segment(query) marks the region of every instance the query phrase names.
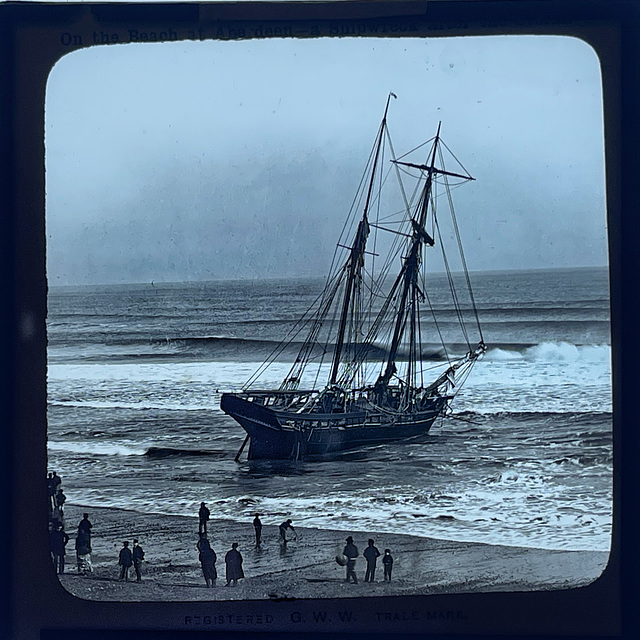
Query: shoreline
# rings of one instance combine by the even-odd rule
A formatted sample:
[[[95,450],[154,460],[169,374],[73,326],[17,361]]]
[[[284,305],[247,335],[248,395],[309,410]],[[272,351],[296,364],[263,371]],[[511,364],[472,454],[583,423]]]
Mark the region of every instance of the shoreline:
[[[262,545],[257,549],[251,521],[209,520],[208,538],[218,557],[216,565],[218,576],[216,586],[207,589],[198,560],[198,517],[168,515],[113,508],[66,504],[65,509],[65,530],[71,538],[66,548],[65,574],[59,576],[62,587],[81,599],[104,601],[202,601],[339,598],[347,597],[394,596],[480,592],[555,590],[586,586],[600,576],[610,556],[607,551],[566,551],[451,541],[400,534],[296,527],[297,540],[281,545],[277,524],[271,523],[272,517],[263,516]],[[86,511],[92,524],[92,559],[94,572],[85,576],[78,575],[74,545],[77,525]],[[118,553],[125,539],[131,544],[136,537],[145,551],[141,584],[136,583],[132,566],[128,582],[119,581]],[[377,564],[374,584],[363,582],[366,563],[361,555],[371,537],[381,554],[389,547],[394,558],[392,582],[384,583],[381,557]],[[344,583],[345,569],[335,562],[335,553],[342,552],[347,535],[352,535],[360,553],[355,569],[359,584]],[[226,587],[224,557],[233,542],[238,542],[245,576],[236,586]],[[287,517],[277,516],[278,523]]]

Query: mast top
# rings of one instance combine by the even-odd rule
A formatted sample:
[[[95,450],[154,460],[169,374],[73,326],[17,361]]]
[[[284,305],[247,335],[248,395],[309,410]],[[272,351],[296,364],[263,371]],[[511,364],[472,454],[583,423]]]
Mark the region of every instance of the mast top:
[[[383,122],[386,122],[387,115],[391,97],[392,97],[397,100],[397,96],[394,92],[390,92],[388,96],[388,97],[383,117]]]

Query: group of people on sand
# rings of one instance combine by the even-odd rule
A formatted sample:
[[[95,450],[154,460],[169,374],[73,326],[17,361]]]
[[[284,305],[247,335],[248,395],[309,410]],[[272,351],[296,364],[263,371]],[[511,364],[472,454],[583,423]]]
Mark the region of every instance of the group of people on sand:
[[[133,539],[133,550],[129,546],[129,541],[123,541],[123,548],[120,550],[118,563],[120,568],[119,580],[129,581],[129,571],[132,565],[134,567],[136,575],[136,582],[140,583],[142,579],[141,571],[142,563],[144,559],[144,551],[138,542],[138,539]]]
[[[210,511],[206,506],[205,502],[201,502],[199,512],[199,539],[197,545],[202,571],[207,587],[215,586],[218,577],[216,567],[217,555],[211,546],[207,536],[207,526],[210,516]],[[243,563],[243,558],[238,549],[238,543],[233,541],[232,548],[225,554],[225,574],[226,582],[225,586],[236,586],[238,580],[244,578]],[[259,544],[260,534],[262,526],[256,513],[257,525],[254,520],[254,527],[256,527],[257,544]]]
[[[341,565],[346,567],[346,577],[345,582],[359,583],[355,571],[355,563],[359,553],[352,536],[347,536],[346,543],[343,552],[336,557],[336,561]],[[374,582],[377,559],[381,555],[375,544],[374,539],[368,539],[368,545],[362,554],[366,561],[365,582]],[[390,582],[392,573],[393,563],[393,558],[389,549],[385,549],[382,560],[384,571],[384,582]]]
[[[47,480],[49,496],[49,540],[52,559],[55,569],[60,574],[64,573],[66,546],[70,539],[64,528],[64,515],[63,506],[66,499],[60,485],[62,481],[55,471],[48,474]],[[207,526],[211,513],[203,501],[199,510],[199,538],[197,546],[202,571],[207,587],[215,586],[218,577],[216,568],[217,556],[207,537]],[[84,575],[93,572],[91,557],[91,544],[92,526],[88,513],[84,513],[82,520],[78,523],[75,543],[78,573]],[[118,557],[119,573],[119,581],[129,581],[129,571],[133,565],[138,583],[142,582],[142,566],[144,558],[144,551],[140,545],[138,539],[134,539],[132,549],[129,545],[129,541],[124,541]],[[244,578],[243,559],[237,542],[233,542],[230,549],[225,556],[225,570],[226,586],[236,586],[239,579]],[[336,555],[336,561],[341,565],[346,567],[346,582],[359,583],[355,572],[356,558],[360,555],[352,537],[348,536],[342,554]],[[367,546],[362,554],[366,561],[365,582],[374,582],[377,559],[381,556],[373,539],[369,539]],[[279,524],[279,539],[283,549],[287,546],[289,532],[296,541],[298,536],[290,518]],[[382,561],[384,568],[384,582],[391,581],[393,559],[389,549],[385,549]],[[256,548],[262,544],[262,524],[259,513],[256,513],[253,522]]]
[[[207,523],[210,517],[210,512],[205,503],[201,501],[199,512],[199,534],[200,538],[197,545],[204,578],[208,587],[216,585],[217,573],[215,565],[217,558],[207,538]],[[351,535],[346,540],[346,545],[343,550],[336,558],[339,564],[346,567],[346,582],[358,583],[355,571],[356,559],[359,553]],[[242,557],[237,548],[239,544],[234,542],[231,549],[225,556],[227,586],[237,584],[237,580],[244,577],[242,566]],[[374,582],[377,560],[381,555],[373,539],[369,539],[367,547],[362,554],[366,561],[365,582]],[[287,533],[292,532],[293,540],[297,540],[297,534],[290,518],[279,525],[280,544],[286,546],[288,540]],[[385,582],[390,582],[394,560],[389,549],[385,549],[382,559]],[[262,540],[262,531],[263,527],[259,513],[256,513],[253,522],[256,547],[260,547]]]
[[[49,529],[52,530],[58,526],[64,531],[64,513],[63,509],[66,498],[61,485],[63,481],[56,471],[48,473],[47,480]]]
[[[62,481],[57,471],[48,473],[47,482],[49,501],[49,543],[52,560],[57,573],[64,574],[65,565],[66,547],[70,540],[70,536],[66,533],[63,506],[66,501],[61,485]],[[75,543],[77,566],[77,573],[83,575],[93,573],[91,540],[93,524],[90,522],[88,513],[84,513],[82,518],[77,527]],[[129,549],[129,542],[125,541],[119,555],[120,580],[128,580],[128,572],[132,565],[136,572],[137,582],[141,582],[141,568],[144,552],[136,539],[134,543],[133,550]]]
[[[62,482],[61,478],[56,471],[48,473],[47,480],[48,500],[49,532],[49,543],[50,551],[55,570],[60,574],[64,573],[65,566],[66,546],[71,539],[65,530],[64,507],[66,497],[61,486]],[[91,560],[91,531],[92,525],[88,518],[89,514],[85,513],[77,528],[75,545],[78,573],[84,575],[93,572]]]
[[[217,555],[211,546],[207,536],[207,525],[211,514],[205,502],[201,502],[199,510],[199,539],[197,545],[202,571],[207,587],[215,586],[218,575],[216,567]],[[243,563],[243,558],[239,550],[237,542],[232,542],[232,548],[225,554],[225,570],[226,586],[236,586],[238,580],[244,578]],[[298,539],[290,518],[279,525],[280,540],[285,546],[288,540],[286,531],[290,530],[294,535],[294,539]],[[259,513],[256,513],[253,523],[256,547],[260,547],[262,540],[262,524]]]
[[[208,539],[206,533],[200,531],[197,545],[202,571],[207,587],[216,586],[217,576],[218,578],[216,566],[217,556]],[[244,578],[244,574],[242,565],[243,559],[241,554],[238,549],[238,543],[234,542],[231,549],[225,554],[225,571],[226,586],[236,586],[238,580]]]

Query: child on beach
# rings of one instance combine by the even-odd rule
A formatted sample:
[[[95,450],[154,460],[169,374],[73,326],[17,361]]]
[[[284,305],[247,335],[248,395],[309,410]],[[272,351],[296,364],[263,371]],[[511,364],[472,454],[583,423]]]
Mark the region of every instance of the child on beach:
[[[384,566],[384,581],[390,582],[391,578],[393,563],[393,557],[392,557],[389,549],[385,549],[384,554],[382,561]]]

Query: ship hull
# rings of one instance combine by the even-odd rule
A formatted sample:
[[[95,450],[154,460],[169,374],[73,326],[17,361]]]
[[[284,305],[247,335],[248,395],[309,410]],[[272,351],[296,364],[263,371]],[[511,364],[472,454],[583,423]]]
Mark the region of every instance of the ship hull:
[[[447,405],[447,397],[436,397],[425,410],[401,416],[364,411],[336,412],[328,414],[314,413],[291,413],[275,410],[244,398],[239,394],[223,394],[220,407],[241,425],[250,439],[248,459],[309,459],[360,447],[396,441],[428,433],[433,423],[444,411]]]

